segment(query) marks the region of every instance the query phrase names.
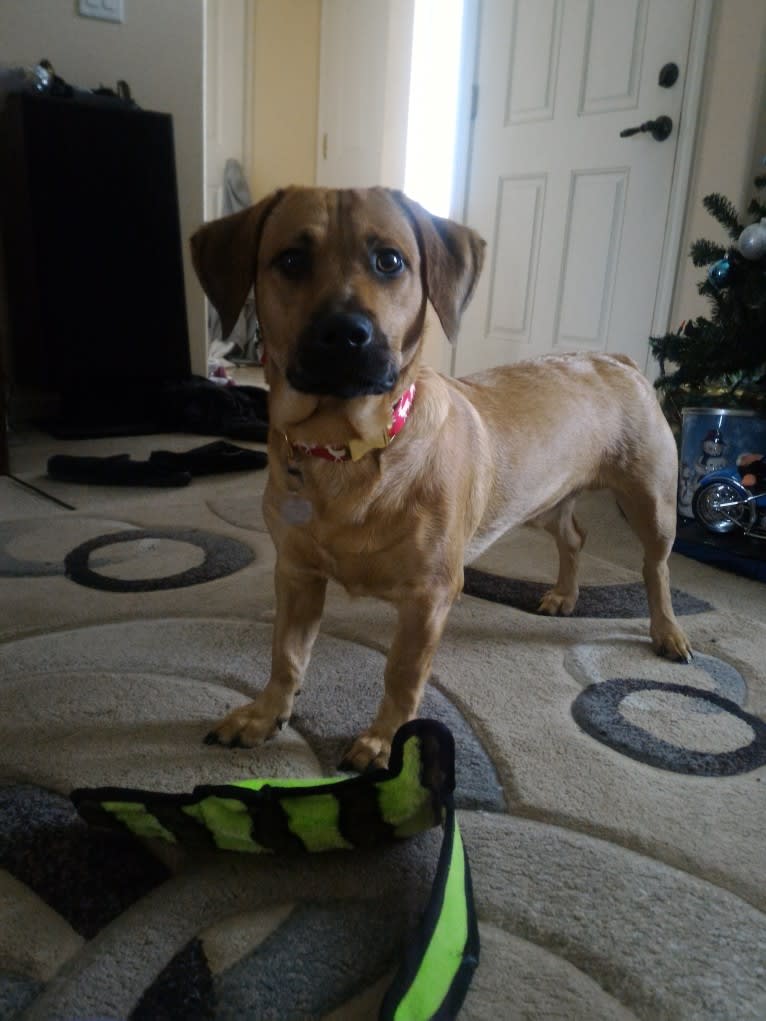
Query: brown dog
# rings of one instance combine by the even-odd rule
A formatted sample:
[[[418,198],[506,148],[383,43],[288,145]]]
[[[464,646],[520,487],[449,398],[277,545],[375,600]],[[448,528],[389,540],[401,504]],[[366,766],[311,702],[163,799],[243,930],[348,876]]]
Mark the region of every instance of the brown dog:
[[[356,769],[387,763],[391,739],[398,727],[415,716],[450,607],[463,585],[463,566],[512,526],[534,521],[553,533],[560,555],[559,579],[540,604],[543,614],[571,614],[578,596],[577,565],[585,534],[572,515],[576,493],[587,488],[611,487],[641,541],[655,651],[678,660],[690,659],[690,645],[673,616],[667,562],[675,530],[676,448],[650,385],[629,358],[602,354],[549,357],[489,371],[463,380],[446,378],[419,364],[427,301],[432,303],[448,337],[453,340],[482,266],[484,243],[474,231],[431,215],[401,194],[381,188],[357,191],[291,188],[269,196],[254,207],[202,227],[191,240],[196,271],[228,334],[254,283],[270,392],[269,476],[263,510],[276,547],[276,615],[270,680],[255,701],[230,713],[207,740],[248,747],[273,735],[290,717],[319,626],[328,578],[334,578],[352,594],[376,595],[398,607],[398,624],[385,669],[385,692],[374,722],[353,744],[346,761]]]

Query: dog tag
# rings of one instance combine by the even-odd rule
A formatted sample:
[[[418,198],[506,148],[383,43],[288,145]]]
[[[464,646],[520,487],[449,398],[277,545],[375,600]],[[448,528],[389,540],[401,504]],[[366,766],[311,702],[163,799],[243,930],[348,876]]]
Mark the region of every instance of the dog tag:
[[[291,495],[284,499],[281,506],[281,515],[284,521],[291,525],[305,525],[310,521],[313,515],[313,508],[311,502],[304,498]]]

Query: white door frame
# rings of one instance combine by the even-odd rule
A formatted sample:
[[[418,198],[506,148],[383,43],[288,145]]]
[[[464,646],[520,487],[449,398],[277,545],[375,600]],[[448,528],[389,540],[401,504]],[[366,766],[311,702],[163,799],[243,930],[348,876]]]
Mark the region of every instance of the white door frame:
[[[688,202],[688,189],[697,137],[703,83],[713,11],[714,0],[695,0],[691,35],[685,74],[675,162],[672,177],[666,226],[661,255],[658,285],[652,319],[652,335],[662,335],[668,331],[672,304],[678,276],[682,237]],[[460,115],[457,141],[453,217],[465,222],[468,207],[473,143],[473,109],[483,0],[465,0],[465,22],[460,91]],[[457,343],[450,352],[450,373],[454,376],[457,354]],[[650,354],[645,368],[658,375],[659,367]]]
[[[667,222],[661,257],[659,279],[652,324],[652,335],[664,335],[670,328],[670,315],[679,272],[679,261],[684,224],[688,205],[688,189],[698,134],[699,116],[713,10],[714,0],[695,0],[695,5],[680,118],[676,158],[672,179]],[[655,375],[659,373],[659,364],[650,356],[650,363],[655,370]]]
[[[481,0],[464,0],[463,33],[458,101],[457,126],[455,142],[455,160],[451,217],[465,223],[468,205],[475,116],[474,104],[478,95],[477,76],[482,6]]]

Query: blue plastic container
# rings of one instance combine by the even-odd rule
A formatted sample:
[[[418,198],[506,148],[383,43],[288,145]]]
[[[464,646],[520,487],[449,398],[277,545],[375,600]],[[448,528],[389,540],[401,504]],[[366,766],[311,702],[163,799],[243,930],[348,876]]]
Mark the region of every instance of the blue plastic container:
[[[678,513],[685,518],[692,518],[692,498],[701,478],[710,471],[720,468],[736,466],[737,457],[743,453],[766,454],[766,418],[760,416],[754,411],[735,409],[689,407],[682,409],[682,424],[678,495]]]

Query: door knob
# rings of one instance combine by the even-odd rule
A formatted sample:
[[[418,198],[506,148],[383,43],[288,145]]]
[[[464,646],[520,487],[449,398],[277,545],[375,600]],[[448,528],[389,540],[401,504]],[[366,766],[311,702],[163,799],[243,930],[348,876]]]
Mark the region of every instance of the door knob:
[[[672,62],[665,64],[661,69],[659,75],[658,84],[664,88],[670,88],[675,84],[679,76],[679,68],[676,63]]]
[[[656,141],[663,141],[668,138],[672,131],[673,125],[672,119],[667,116],[663,115],[655,119],[647,121],[639,126],[625,129],[620,132],[620,137],[629,137],[642,132],[649,132]]]

